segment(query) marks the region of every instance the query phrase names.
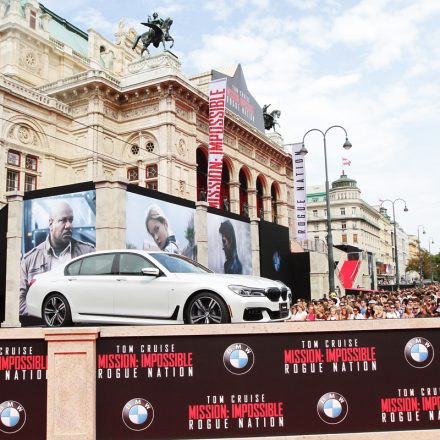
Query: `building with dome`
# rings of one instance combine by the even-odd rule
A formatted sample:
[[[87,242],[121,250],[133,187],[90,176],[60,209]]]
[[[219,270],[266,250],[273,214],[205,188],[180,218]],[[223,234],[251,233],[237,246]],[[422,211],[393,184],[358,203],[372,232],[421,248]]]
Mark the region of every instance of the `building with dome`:
[[[347,176],[344,171],[338,179],[332,182],[330,190],[330,199],[332,226],[333,245],[347,254],[347,259],[364,259],[372,267],[375,279],[373,284],[382,283],[387,283],[394,279],[395,274],[393,226],[392,221],[385,208],[370,205],[361,198],[361,191],[355,180]],[[326,196],[324,186],[311,186],[307,188],[308,212],[308,234],[311,241],[316,243],[317,249],[320,242],[325,244],[327,233],[327,222]],[[398,227],[398,246],[400,274],[405,274],[405,269],[408,259],[408,241],[402,228]],[[339,261],[337,270],[341,270],[343,261]]]

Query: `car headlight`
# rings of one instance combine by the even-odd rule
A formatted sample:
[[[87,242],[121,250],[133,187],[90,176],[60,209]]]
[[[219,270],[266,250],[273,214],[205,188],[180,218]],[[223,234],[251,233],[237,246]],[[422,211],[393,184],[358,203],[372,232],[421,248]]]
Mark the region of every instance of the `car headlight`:
[[[248,297],[264,297],[265,293],[264,289],[256,288],[252,288],[244,286],[236,285],[230,285],[229,288],[231,290],[235,293],[241,296]]]
[[[282,287],[286,288],[288,293],[291,293],[291,290],[286,284],[279,280],[276,280],[277,283],[278,281],[279,285],[280,283]]]

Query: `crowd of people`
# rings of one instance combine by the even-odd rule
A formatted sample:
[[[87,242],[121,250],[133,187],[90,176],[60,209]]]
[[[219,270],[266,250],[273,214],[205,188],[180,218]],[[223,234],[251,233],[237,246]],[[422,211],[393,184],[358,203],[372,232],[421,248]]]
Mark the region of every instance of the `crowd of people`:
[[[327,297],[317,300],[308,301],[300,299],[291,307],[292,315],[290,321],[315,321],[324,320],[333,321],[357,319],[398,319],[417,318],[440,317],[440,285],[429,285],[406,289],[398,289],[394,292],[380,291],[361,291],[355,295],[347,295],[340,297],[334,292]]]

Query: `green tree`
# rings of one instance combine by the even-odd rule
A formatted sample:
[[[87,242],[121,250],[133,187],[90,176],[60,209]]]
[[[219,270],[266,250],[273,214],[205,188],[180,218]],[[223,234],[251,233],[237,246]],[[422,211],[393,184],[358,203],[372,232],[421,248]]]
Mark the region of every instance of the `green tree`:
[[[422,248],[420,257],[422,262],[422,268],[423,276],[425,279],[430,278],[430,269],[429,254],[425,249],[424,251]],[[419,256],[416,257],[411,259],[408,263],[406,270],[409,271],[416,271],[418,274],[420,271],[420,261]],[[434,262],[432,266],[433,268],[433,273],[434,271]]]
[[[433,279],[436,281],[440,281],[440,251],[437,255],[433,255],[432,257],[432,261]]]

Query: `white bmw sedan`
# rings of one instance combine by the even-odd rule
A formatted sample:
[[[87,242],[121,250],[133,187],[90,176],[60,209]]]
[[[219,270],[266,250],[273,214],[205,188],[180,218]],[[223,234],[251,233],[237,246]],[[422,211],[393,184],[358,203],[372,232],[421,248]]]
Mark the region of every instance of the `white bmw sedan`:
[[[53,270],[35,276],[27,294],[27,307],[30,315],[43,319],[45,324],[50,327],[66,326],[77,323],[132,324],[193,324],[284,321],[290,317],[290,290],[281,282],[253,276],[215,274],[198,263],[180,255],[158,252],[147,252],[139,250],[119,250],[92,253],[76,258]]]

